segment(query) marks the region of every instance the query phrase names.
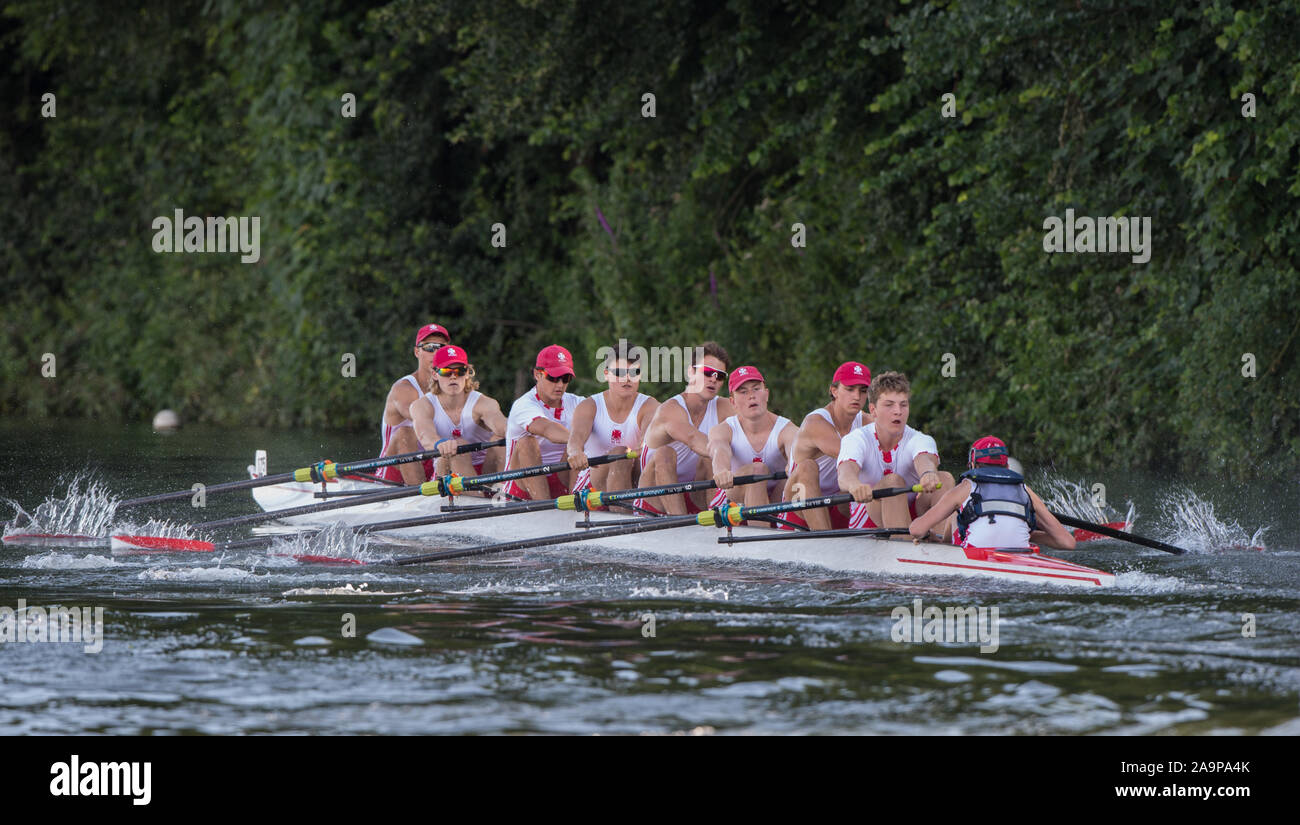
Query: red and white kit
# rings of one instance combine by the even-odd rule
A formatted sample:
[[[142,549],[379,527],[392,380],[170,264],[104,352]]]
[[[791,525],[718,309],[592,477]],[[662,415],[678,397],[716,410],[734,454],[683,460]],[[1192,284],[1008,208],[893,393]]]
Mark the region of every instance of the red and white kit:
[[[822,455],[817,458],[818,472],[821,495],[832,495],[840,492],[838,481],[838,456]],[[819,407],[809,414],[821,416],[834,430],[835,425],[830,413],[824,407]],[[865,413],[860,412],[855,418],[849,434],[867,426]],[[793,471],[792,465],[789,471]],[[842,438],[847,438],[847,434]]]
[[[440,403],[440,396],[429,393],[424,394],[433,407],[435,428],[439,438],[459,439],[467,443],[488,442],[493,441],[493,432],[475,422],[473,413],[475,405],[483,395],[475,389],[469,393],[460,415],[460,420],[455,422],[451,419]],[[480,450],[471,454],[471,461],[479,473],[486,457],[486,451]],[[431,445],[421,445],[426,449],[432,449]]]
[[[535,390],[530,390],[513,402],[508,418],[506,435],[507,447],[506,467],[510,462],[514,448],[520,439],[529,435],[527,428],[533,421],[542,418],[556,421],[571,430],[573,416],[577,406],[585,397],[565,392],[559,408],[553,408],[546,405]],[[547,464],[565,461],[565,444],[558,444],[537,436],[542,462]]]
[[[915,468],[915,458],[924,452],[938,456],[936,443],[933,438],[907,425],[899,442],[892,451],[882,450],[876,430],[878,426],[874,423],[853,431],[841,440],[841,449],[837,464],[852,460],[858,463],[860,482],[873,486],[881,481],[886,474],[897,473],[909,487],[920,483],[919,475]],[[849,525],[854,528],[875,527],[867,515],[867,505],[854,502]],[[908,493],[909,508],[914,507],[915,493]]]
[[[638,416],[643,405],[650,397],[639,392],[629,413],[624,421],[616,422],[612,420],[605,402],[604,392],[592,396],[596,409],[592,430],[584,446],[584,451],[589,458],[611,453],[615,448],[625,448],[640,441],[641,436],[638,423]],[[573,485],[574,491],[588,486],[590,481],[590,467],[583,470]]]
[[[379,455],[386,455],[390,441],[396,431],[406,427],[412,427],[413,423],[409,418],[396,425],[390,425],[385,422],[386,410],[385,415],[381,415],[381,449]],[[381,469],[378,473],[380,477],[400,483],[403,479],[398,465],[390,465]],[[426,480],[432,477],[434,472],[432,459],[426,459],[423,463]],[[425,394],[413,375],[408,375],[403,378],[415,388],[418,394]]]
[[[699,456],[686,443],[674,442],[669,445],[676,453],[677,481],[685,481],[694,480],[698,466]],[[702,419],[697,429],[706,435],[718,423],[717,412],[718,397],[709,401]],[[643,472],[654,450],[643,449],[640,458],[640,465]],[[676,402],[686,411],[689,421],[690,413],[680,393],[669,399],[665,404]]]
[[[774,472],[784,468],[787,463],[779,442],[782,431],[787,426],[794,426],[790,420],[782,416],[778,416],[761,450],[756,453],[743,430],[738,416],[731,416],[724,421],[731,429],[732,472],[736,473],[754,463],[761,462]],[[779,500],[781,491],[784,485],[784,480],[775,480],[767,482],[769,500]],[[718,489],[709,506],[718,506],[725,503],[728,499],[727,491]]]

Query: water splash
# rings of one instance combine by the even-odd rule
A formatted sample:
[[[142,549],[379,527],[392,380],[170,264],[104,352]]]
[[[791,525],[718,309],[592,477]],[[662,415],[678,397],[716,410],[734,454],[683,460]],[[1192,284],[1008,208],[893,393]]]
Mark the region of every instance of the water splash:
[[[270,554],[295,556],[299,555],[359,560],[365,562],[374,562],[388,559],[390,555],[370,548],[371,538],[367,533],[355,531],[344,525],[333,525],[313,534],[298,533],[284,537],[284,541],[276,541],[269,549]]]
[[[15,511],[15,516],[5,528],[5,535],[16,533],[44,533],[92,536],[108,536],[120,499],[111,495],[105,483],[89,474],[78,472],[68,483],[65,495],[60,498],[48,497],[29,514],[14,500],[4,499]],[[63,478],[57,484],[63,485]]]
[[[1077,519],[1102,524],[1121,521],[1132,527],[1136,518],[1136,509],[1132,500],[1128,501],[1126,513],[1121,517],[1118,511],[1107,502],[1103,507],[1097,504],[1090,490],[1081,482],[1076,483],[1067,479],[1046,476],[1034,485],[1049,509],[1065,514]]]
[[[1214,506],[1210,501],[1203,499],[1190,489],[1183,487],[1166,494],[1162,502],[1162,509],[1169,514],[1172,521],[1166,541],[1184,546],[1192,553],[1212,553],[1249,550],[1265,551],[1264,536],[1269,527],[1259,527],[1251,534],[1236,521],[1222,521],[1216,514]]]

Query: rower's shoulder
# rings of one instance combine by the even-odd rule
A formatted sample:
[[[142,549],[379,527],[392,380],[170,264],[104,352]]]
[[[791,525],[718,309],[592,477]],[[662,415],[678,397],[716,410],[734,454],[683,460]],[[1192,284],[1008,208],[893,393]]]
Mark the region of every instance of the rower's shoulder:
[[[417,380],[414,374],[407,374],[395,380],[390,387],[389,396],[418,396],[423,394],[412,384],[412,380]]]

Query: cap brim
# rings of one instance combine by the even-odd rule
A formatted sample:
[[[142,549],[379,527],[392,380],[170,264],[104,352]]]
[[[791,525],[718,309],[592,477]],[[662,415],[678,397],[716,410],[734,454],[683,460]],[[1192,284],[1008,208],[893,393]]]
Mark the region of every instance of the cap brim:
[[[537,367],[538,369],[542,369],[547,375],[553,378],[561,377],[564,375],[576,375],[572,368],[562,366],[550,368]]]

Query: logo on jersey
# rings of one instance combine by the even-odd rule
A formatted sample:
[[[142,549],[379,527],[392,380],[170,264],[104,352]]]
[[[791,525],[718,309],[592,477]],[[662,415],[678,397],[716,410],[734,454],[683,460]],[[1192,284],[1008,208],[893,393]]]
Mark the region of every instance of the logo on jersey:
[[[452,437],[457,438],[461,437],[462,433],[461,429],[455,428],[452,432]]]
[[[611,433],[611,438],[614,443],[621,443],[622,435],[621,431],[618,429],[614,429]]]

